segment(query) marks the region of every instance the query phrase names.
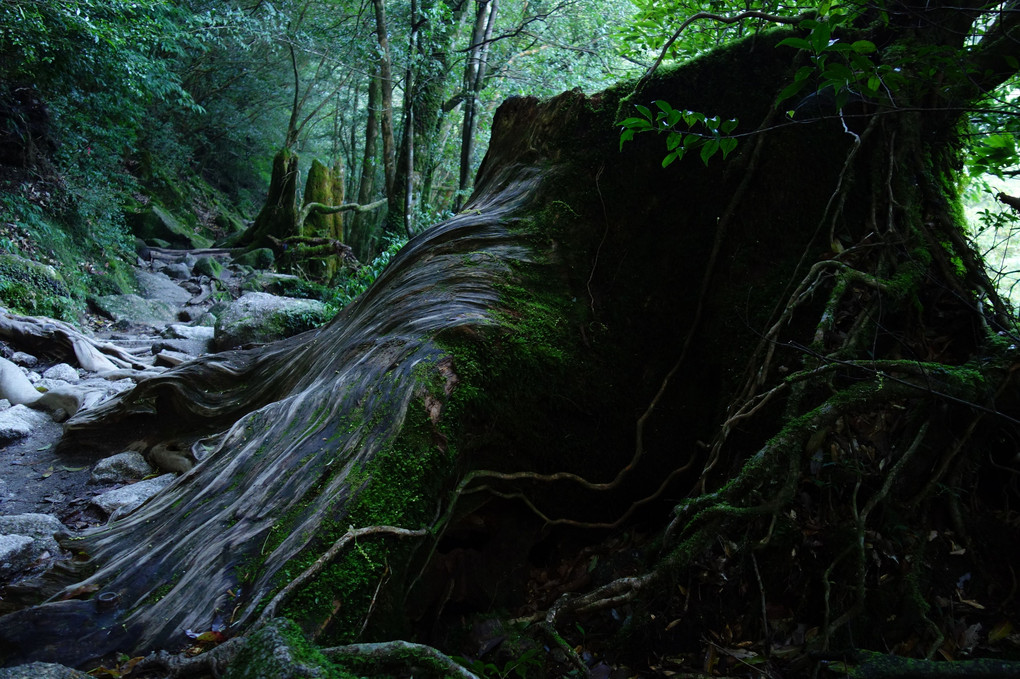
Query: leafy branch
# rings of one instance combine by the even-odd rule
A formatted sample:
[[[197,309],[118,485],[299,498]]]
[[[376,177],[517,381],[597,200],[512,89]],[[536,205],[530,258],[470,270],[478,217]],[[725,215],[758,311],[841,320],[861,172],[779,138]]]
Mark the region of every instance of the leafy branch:
[[[687,152],[699,149],[702,162],[707,165],[712,156],[721,151],[724,160],[736,147],[739,142],[731,134],[738,124],[738,119],[722,119],[718,116],[709,117],[700,112],[675,109],[666,101],[658,100],[653,103],[659,109],[654,112],[646,106],[636,104],[635,108],[642,115],[624,119],[620,124],[623,129],[620,136],[620,148],[638,133],[653,131],[667,134],[666,145],[668,151],[661,162],[664,168],[683,157]]]

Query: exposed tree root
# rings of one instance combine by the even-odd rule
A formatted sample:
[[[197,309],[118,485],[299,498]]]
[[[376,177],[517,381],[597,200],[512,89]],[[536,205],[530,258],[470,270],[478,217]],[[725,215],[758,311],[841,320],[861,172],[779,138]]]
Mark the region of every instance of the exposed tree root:
[[[478,679],[477,676],[445,654],[430,646],[399,640],[383,642],[353,644],[321,649],[322,654],[334,661],[342,661],[346,659],[354,659],[381,668],[391,668],[418,669],[415,676],[421,671],[425,674],[464,679]]]

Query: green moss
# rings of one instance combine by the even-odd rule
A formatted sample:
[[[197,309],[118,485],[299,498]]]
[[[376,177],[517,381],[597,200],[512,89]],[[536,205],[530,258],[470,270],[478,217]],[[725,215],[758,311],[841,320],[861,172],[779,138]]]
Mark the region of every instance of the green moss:
[[[353,526],[390,525],[413,529],[429,525],[435,516],[434,499],[442,494],[441,485],[450,477],[452,466],[450,453],[437,443],[435,431],[421,398],[410,403],[399,434],[382,448],[363,468],[351,470],[346,479],[353,492],[353,499],[337,514],[339,518],[323,520],[313,543],[287,565],[277,580],[281,585],[305,569],[327,548]],[[384,628],[403,625],[402,615],[387,610],[388,604],[372,603],[377,586],[384,574],[390,571],[393,579],[400,580],[418,541],[382,537],[353,545],[311,583],[296,593],[282,611],[299,620],[310,630],[325,627],[324,638],[339,643],[350,642],[356,638],[371,610],[374,624]],[[268,538],[263,552],[270,551],[283,540],[306,510],[305,506],[296,506],[282,518]],[[435,368],[423,364],[416,369],[419,384],[438,386]],[[382,422],[357,421],[352,417],[348,423],[370,432]]]
[[[354,679],[359,675],[354,675],[333,664],[303,635],[299,627],[293,621],[277,618],[250,636],[239,653],[226,672],[225,679],[330,679]]]

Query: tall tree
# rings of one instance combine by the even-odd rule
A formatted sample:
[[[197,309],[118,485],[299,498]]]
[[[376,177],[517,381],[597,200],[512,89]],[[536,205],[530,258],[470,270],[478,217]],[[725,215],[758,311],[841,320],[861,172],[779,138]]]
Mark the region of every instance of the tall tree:
[[[383,165],[387,200],[399,208],[395,185],[396,159],[396,148],[394,126],[393,95],[394,79],[390,49],[385,0],[373,0],[375,15],[375,33],[378,45],[377,77],[380,96],[379,102],[380,108],[378,115],[380,125],[383,154]]]
[[[455,210],[459,208],[463,196],[470,187],[472,164],[478,120],[479,94],[483,87],[488,67],[488,55],[490,51],[491,41],[498,11],[498,0],[475,0],[475,19],[465,64],[463,84],[463,115],[458,198],[455,205]]]

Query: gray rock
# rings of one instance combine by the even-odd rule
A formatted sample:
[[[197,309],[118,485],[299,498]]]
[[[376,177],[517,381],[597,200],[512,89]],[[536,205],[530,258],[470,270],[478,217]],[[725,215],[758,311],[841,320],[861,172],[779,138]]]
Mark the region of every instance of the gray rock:
[[[108,514],[118,516],[129,512],[140,505],[146,500],[164,489],[172,483],[176,477],[174,474],[166,474],[155,478],[143,481],[105,492],[92,498],[91,502]]]
[[[8,577],[29,567],[34,561],[32,545],[35,541],[31,537],[22,535],[0,535],[0,577]]]
[[[163,349],[156,353],[154,363],[157,366],[172,368],[193,359],[197,354],[175,351],[167,349]]]
[[[219,350],[252,343],[265,343],[285,338],[321,325],[329,319],[327,306],[317,301],[282,297],[256,292],[245,294],[227,307],[217,319],[214,344]]]
[[[58,664],[39,662],[35,662],[28,664],[6,668],[0,668],[0,679],[91,679],[91,675]]]
[[[43,379],[60,380],[70,383],[75,383],[79,381],[80,377],[77,370],[73,367],[66,363],[58,363],[45,370],[42,374]]]
[[[7,443],[27,436],[35,429],[50,420],[49,416],[44,413],[34,410],[24,405],[20,404],[0,412],[0,443]]]
[[[213,327],[199,325],[195,326],[179,324],[170,324],[163,333],[164,337],[170,338],[196,340],[212,341],[216,332]]]
[[[108,295],[95,298],[91,300],[93,307],[102,315],[116,322],[125,321],[129,323],[135,323],[149,325],[162,325],[176,321],[176,308],[173,304],[164,301],[147,299],[135,294],[125,295]]]
[[[190,304],[179,310],[178,316],[181,321],[194,325],[199,325],[211,327],[215,324],[215,317],[211,316],[206,308],[201,305]]]
[[[125,483],[131,480],[140,479],[155,472],[141,453],[134,451],[126,451],[101,460],[94,467],[90,479],[90,483]]]
[[[187,265],[182,262],[169,264],[164,270],[169,277],[178,280],[186,280],[191,277],[191,271]]]
[[[136,273],[136,278],[142,297],[149,299],[154,299],[166,301],[176,304],[186,304],[191,297],[191,293],[183,289],[166,274],[158,272],[154,273],[139,269]]]
[[[39,362],[37,357],[22,351],[15,351],[12,355],[10,359],[13,363],[30,368],[35,367]]]
[[[21,536],[30,538],[33,542],[29,547],[29,555],[28,562],[32,563],[48,552],[51,556],[59,554],[60,548],[56,538],[68,534],[67,528],[54,516],[47,514],[33,513],[8,516],[0,516],[0,535],[11,536]]]
[[[0,401],[0,411],[6,410],[10,408],[12,404],[11,404],[9,400],[3,397]]]

